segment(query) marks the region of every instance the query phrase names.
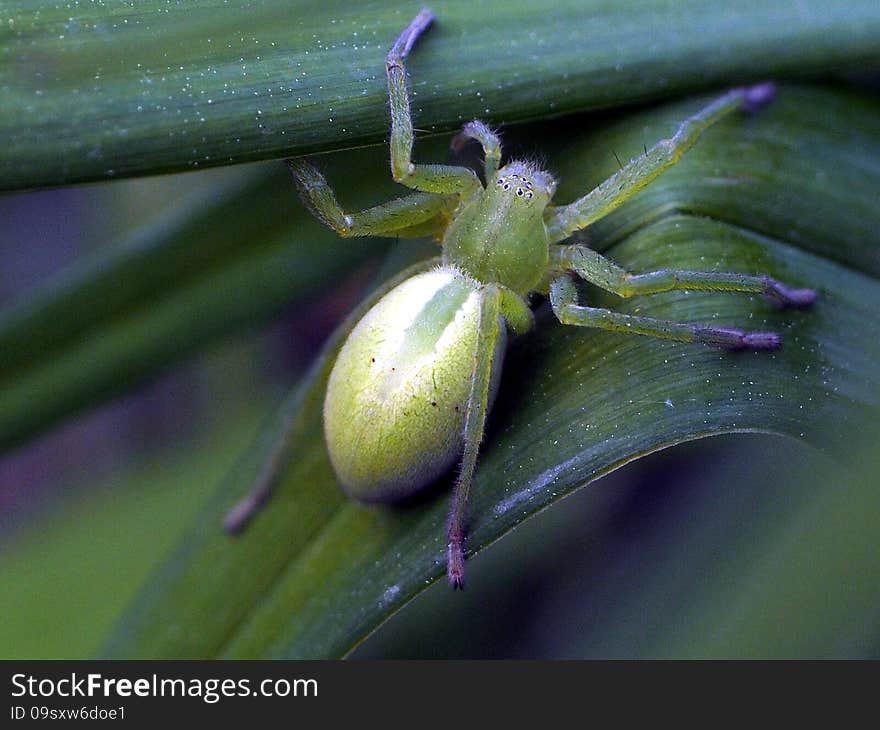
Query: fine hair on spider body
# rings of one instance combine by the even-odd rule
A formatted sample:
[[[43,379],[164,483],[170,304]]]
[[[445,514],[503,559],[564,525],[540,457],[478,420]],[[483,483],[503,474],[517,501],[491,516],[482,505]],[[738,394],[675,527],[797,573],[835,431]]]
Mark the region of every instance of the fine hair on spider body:
[[[559,323],[736,350],[773,350],[781,344],[777,333],[663,320],[588,306],[579,301],[576,280],[583,280],[623,298],[683,290],[756,294],[780,307],[807,307],[817,299],[813,289],[792,287],[764,274],[666,269],[632,274],[582,243],[566,243],[569,237],[610,213],[678,161],[708,127],[738,111],[752,113],[771,101],[775,92],[771,83],[729,90],[685,120],[671,137],[659,141],[594,189],[568,204],[555,204],[556,180],[539,165],[519,159],[503,163],[498,134],[479,119],[467,123],[451,142],[456,151],[473,139],[483,150],[483,179],[468,167],[412,162],[414,136],[404,62],[418,38],[435,21],[432,12],[422,9],[395,41],[385,59],[391,118],[390,164],[393,180],[411,189],[410,194],[359,212],[344,211],[323,175],[304,158],[287,160],[303,202],[318,219],[342,236],[434,237],[441,245],[441,254],[381,290],[340,349],[328,381],[324,407],[324,432],[330,460],[342,489],[361,502],[390,502],[412,495],[459,463],[446,530],[446,564],[451,586],[464,588],[466,509],[486,420],[497,391],[508,338],[530,331],[535,322],[527,297],[534,292],[547,295]],[[230,513],[226,529],[238,532],[266,497],[271,479],[262,479],[253,492]]]

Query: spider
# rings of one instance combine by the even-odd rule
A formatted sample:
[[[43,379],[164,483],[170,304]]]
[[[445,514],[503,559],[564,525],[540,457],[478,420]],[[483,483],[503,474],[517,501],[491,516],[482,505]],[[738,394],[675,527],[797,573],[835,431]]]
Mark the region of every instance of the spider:
[[[532,291],[547,295],[560,323],[703,344],[726,349],[775,350],[781,343],[777,334],[654,319],[587,306],[579,302],[575,281],[579,278],[624,298],[676,290],[717,290],[758,294],[781,307],[803,307],[815,302],[814,290],[791,288],[766,275],[669,270],[632,274],[581,243],[564,244],[571,235],[608,214],[674,164],[708,127],[737,110],[754,111],[773,98],[772,83],[730,90],[684,121],[672,137],[660,141],[584,196],[566,205],[552,205],[556,182],[551,174],[526,161],[513,160],[502,166],[500,138],[478,119],[465,124],[452,146],[474,139],[482,146],[485,184],[470,167],[412,163],[413,131],[404,61],[420,35],[432,24],[435,16],[424,8],[395,41],[386,59],[391,121],[390,153],[392,178],[416,192],[360,212],[348,213],[340,206],[323,175],[304,158],[287,160],[304,204],[322,222],[342,236],[436,237],[442,245],[442,256],[424,263],[422,270],[385,293],[352,330],[340,350],[328,382],[324,408],[324,432],[331,462],[344,491],[361,502],[399,501],[431,483],[459,462],[447,527],[447,572],[452,588],[464,588],[464,549],[466,506],[488,412],[495,398],[508,336],[526,333],[535,323],[527,298]],[[246,517],[240,511],[226,523],[234,531]]]

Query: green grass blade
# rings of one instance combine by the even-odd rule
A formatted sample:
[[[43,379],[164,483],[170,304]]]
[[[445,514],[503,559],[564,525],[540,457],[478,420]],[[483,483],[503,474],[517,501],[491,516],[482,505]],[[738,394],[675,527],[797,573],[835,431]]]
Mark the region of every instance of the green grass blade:
[[[876,201],[880,195],[880,107],[876,100],[816,89],[784,87],[776,103],[752,119],[731,120],[710,131],[674,173],[665,176],[589,235],[593,243],[636,271],[664,266],[769,272],[792,284],[817,287],[821,299],[811,312],[774,311],[768,304],[745,297],[680,292],[615,304],[620,310],[682,320],[714,321],[781,332],[785,345],[777,353],[736,353],[560,327],[543,308],[537,331],[517,341],[510,353],[473,489],[470,549],[476,553],[561,497],[637,457],[686,440],[735,431],[770,431],[845,454],[852,430],[880,411],[880,346],[872,334],[880,324],[880,283],[875,263],[880,231]],[[221,534],[221,516],[249,485],[230,480],[220,488],[186,540],[124,618],[106,650],[106,656],[332,657],[345,655],[381,623],[444,573],[446,497],[436,492],[405,508],[361,507],[343,499],[326,459],[321,430],[321,396],[328,362],[324,360],[304,387],[296,434],[274,498],[240,539]],[[612,138],[636,150],[686,114],[691,102],[647,112],[580,138],[560,153],[558,168],[569,169],[567,192],[580,192],[599,175]],[[224,593],[235,594],[234,611],[227,611]],[[829,204],[841,190],[846,190],[845,205]]]
[[[264,0],[246,3],[198,0],[173,6],[162,0],[142,0],[135,5],[117,0],[70,7],[45,0],[5,0],[0,19],[0,189],[14,189],[229,164],[382,142],[388,129],[383,58],[395,37],[419,8],[421,3]],[[765,77],[817,73],[880,62],[880,10],[875,0],[776,2],[712,0],[622,2],[569,0],[547,6],[519,0],[481,2],[439,1],[431,4],[439,20],[411,58],[417,128],[448,130],[477,115],[493,123],[532,119]]]

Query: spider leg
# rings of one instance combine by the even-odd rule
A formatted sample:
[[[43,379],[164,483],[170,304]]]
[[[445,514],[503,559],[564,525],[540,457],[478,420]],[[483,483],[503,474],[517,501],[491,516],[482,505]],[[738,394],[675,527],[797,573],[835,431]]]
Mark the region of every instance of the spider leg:
[[[568,273],[553,279],[550,290],[551,307],[561,323],[686,342],[700,343],[731,350],[775,350],[780,344],[780,337],[774,332],[745,331],[733,328],[712,327],[699,324],[683,323],[621,313],[606,309],[583,306],[579,304],[574,281]]]
[[[632,274],[585,245],[576,244],[557,248],[552,251],[554,268],[564,271],[572,271],[585,280],[605,290],[626,298],[639,295],[647,295],[674,290],[699,290],[756,293],[780,307],[805,307],[813,303],[817,296],[815,290],[791,288],[767,275],[754,275],[730,272],[706,272],[665,269],[639,274]]]
[[[470,393],[466,407],[464,437],[464,449],[459,471],[455,484],[447,526],[447,550],[448,560],[447,571],[450,583],[454,589],[464,589],[464,554],[463,543],[465,531],[466,508],[480,444],[482,440],[488,411],[491,380],[498,344],[498,338],[502,334],[501,309],[501,294],[496,286],[488,286],[483,289],[480,306],[478,338],[474,354]]]
[[[461,131],[452,141],[452,148],[457,151],[462,147],[467,140],[472,139],[477,141],[481,144],[484,155],[484,167],[485,177],[487,181],[493,178],[500,164],[501,156],[501,146],[499,137],[485,124],[479,120],[474,120],[464,125]]]
[[[480,186],[479,180],[473,171],[466,167],[443,165],[414,165],[411,160],[414,136],[406,78],[403,62],[417,39],[430,25],[435,17],[427,9],[421,11],[399,37],[388,54],[386,61],[392,127],[390,145],[392,177],[395,181],[417,190],[442,194],[470,192]]]
[[[662,140],[646,150],[645,154],[631,161],[589,193],[570,204],[553,208],[546,220],[548,236],[551,243],[560,242],[576,231],[605,216],[680,160],[684,153],[694,145],[703,131],[740,108],[749,111],[756,110],[771,100],[776,90],[772,84],[765,83],[752,87],[734,89],[723,95],[683,122],[671,138]]]
[[[320,221],[344,237],[393,235],[407,237],[408,229],[412,229],[412,237],[426,236],[425,225],[454,209],[458,199],[458,195],[441,195],[417,192],[376,206],[363,211],[352,213],[345,212],[339,204],[332,189],[319,171],[303,158],[287,160],[303,202]]]

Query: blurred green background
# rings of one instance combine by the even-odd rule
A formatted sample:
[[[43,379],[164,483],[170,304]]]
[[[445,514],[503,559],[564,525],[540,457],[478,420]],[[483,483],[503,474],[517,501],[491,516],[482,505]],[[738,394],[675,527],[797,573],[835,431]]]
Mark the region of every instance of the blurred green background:
[[[830,186],[825,201],[838,213],[788,219],[785,198],[741,210],[739,225],[811,251],[863,282],[872,297],[840,318],[854,327],[840,339],[853,349],[832,352],[846,397],[852,399],[852,422],[823,424],[834,447],[827,455],[793,438],[764,434],[724,435],[649,454],[542,510],[469,561],[469,591],[454,595],[442,581],[428,587],[353,651],[353,658],[800,657],[879,657],[880,645],[880,471],[878,467],[876,323],[880,173],[877,77],[868,70],[880,62],[868,41],[880,36],[880,21],[869,5],[853,4],[833,28],[852,34],[847,57],[836,56],[811,3],[791,37],[765,38],[768,30],[717,3],[635,3],[623,10],[596,2],[588,19],[566,2],[547,18],[550,27],[588,21],[622,45],[642,46],[644,38],[620,28],[650,27],[645,14],[697,13],[707,28],[696,27],[623,64],[616,86],[595,72],[600,61],[536,24],[535,58],[545,58],[546,89],[526,79],[449,107],[469,70],[449,63],[456,44],[475,40],[464,3],[436,3],[450,35],[432,37],[417,75],[425,113],[443,133],[487,104],[496,123],[570,114],[561,119],[505,127],[505,138],[519,154],[550,154],[568,190],[581,191],[579,153],[566,145],[587,131],[591,150],[621,149],[601,131],[626,116],[616,111],[573,113],[723,86],[772,68],[780,74],[809,74],[815,89],[790,94],[840,94],[830,113],[813,112],[799,133],[826,133],[830,148],[795,147],[818,192],[842,165],[862,189]],[[157,574],[182,555],[177,544],[197,533],[226,478],[245,460],[284,393],[303,379],[329,334],[382,273],[389,242],[341,242],[306,217],[279,162],[258,162],[203,171],[0,195],[0,444],[0,655],[4,658],[73,658],[105,653],[108,639],[152,594]],[[92,88],[105,111],[76,108],[66,121],[42,94],[33,106],[21,101],[38,87],[7,63],[0,127],[16,132],[0,163],[5,189],[114,177],[76,144],[97,143],[125,175],[189,168],[188,141],[162,146],[169,130],[186,129],[166,116],[145,121],[136,142],[111,146],[82,114],[134,115],[125,85]],[[381,141],[385,122],[381,70],[346,67],[343,52],[309,88],[354,101],[341,112],[359,125],[352,135],[322,126],[322,97],[294,120],[290,139],[253,135],[238,160],[279,157],[282,150],[333,149]],[[379,146],[319,158],[351,208],[395,194],[385,174],[385,149]],[[596,234],[598,243],[624,241],[678,193],[675,178]],[[223,61],[166,29],[154,47],[144,31],[144,58],[171,69],[168,47],[196,65]],[[416,6],[368,2],[365,14],[380,49]],[[498,19],[499,64],[523,49],[525,4],[514,3]],[[108,19],[82,17],[82,70],[97,58],[107,79],[116,68],[91,39]],[[47,35],[62,16],[24,27],[24,4],[12,4],[21,28],[43,40],[46,58],[63,58],[70,49]],[[235,131],[266,97],[218,111],[212,144]],[[731,39],[701,72],[693,67],[694,39],[711,31]],[[269,1],[246,29],[261,39],[276,20],[280,5]],[[417,147],[419,159],[444,159],[449,136],[441,134]],[[6,25],[0,59],[21,58],[22,41]],[[709,163],[721,168],[742,151],[707,146]],[[582,179],[598,179],[616,164],[607,153]],[[54,76],[58,93],[79,79],[73,66]],[[198,16],[190,31],[203,39],[214,21]],[[365,101],[352,92],[360,75],[371,80]],[[474,17],[492,16],[499,4],[476,3]],[[747,47],[763,49],[738,65],[730,60]],[[391,266],[429,249],[413,244]],[[525,425],[513,434],[524,446],[531,437]],[[694,215],[713,216],[704,208],[695,192]],[[144,7],[139,28],[156,22]],[[256,69],[272,76],[272,56]],[[810,437],[821,442],[823,432],[812,422]],[[629,14],[632,27],[607,13]]]

